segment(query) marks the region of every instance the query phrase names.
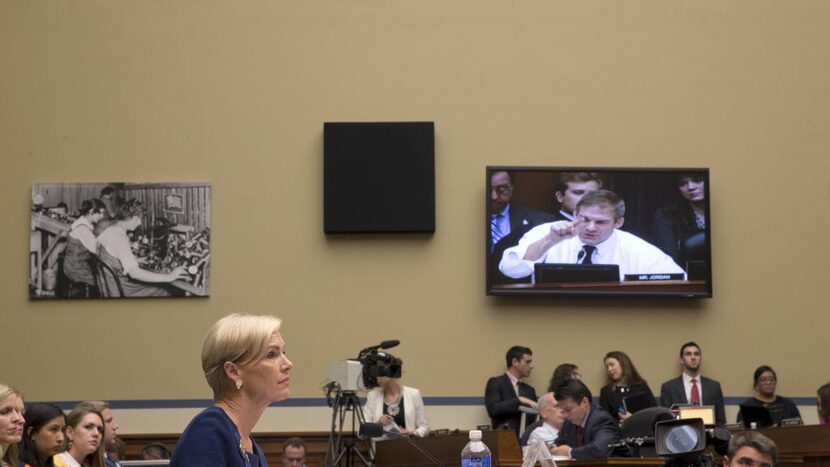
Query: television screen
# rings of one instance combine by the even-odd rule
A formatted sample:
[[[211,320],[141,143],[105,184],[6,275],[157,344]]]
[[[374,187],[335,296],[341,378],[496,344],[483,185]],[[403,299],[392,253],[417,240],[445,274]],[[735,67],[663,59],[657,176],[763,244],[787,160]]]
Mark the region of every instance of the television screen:
[[[605,168],[488,166],[486,170],[486,218],[485,222],[486,290],[489,295],[644,296],[712,297],[709,170],[704,168]]]

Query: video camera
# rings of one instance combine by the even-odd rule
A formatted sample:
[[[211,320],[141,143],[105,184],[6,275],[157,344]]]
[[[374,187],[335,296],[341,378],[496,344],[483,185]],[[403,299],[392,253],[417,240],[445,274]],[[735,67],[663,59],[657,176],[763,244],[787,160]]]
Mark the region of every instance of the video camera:
[[[378,350],[391,348],[400,344],[400,340],[386,340],[377,345],[368,347],[360,351],[357,358],[335,362],[329,365],[328,379],[330,383],[336,383],[341,391],[354,391],[371,389],[378,386],[377,377],[382,376],[396,378],[400,378],[402,374],[402,360],[388,353]]]

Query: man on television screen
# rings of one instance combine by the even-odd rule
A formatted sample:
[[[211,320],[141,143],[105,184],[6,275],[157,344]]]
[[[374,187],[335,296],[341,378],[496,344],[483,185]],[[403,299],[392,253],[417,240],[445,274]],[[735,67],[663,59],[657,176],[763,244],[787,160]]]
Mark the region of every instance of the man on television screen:
[[[575,221],[574,214],[577,205],[584,195],[588,193],[594,192],[602,188],[602,181],[597,173],[591,172],[565,172],[558,177],[554,195],[559,205],[559,209],[554,215],[557,220],[564,220]]]
[[[499,265],[500,272],[511,278],[527,277],[533,274],[535,263],[614,264],[619,266],[621,280],[628,274],[682,274],[685,278],[685,271],[657,247],[634,235],[618,229],[624,224],[625,203],[618,195],[608,190],[601,189],[584,195],[576,206],[575,221],[558,221],[537,226],[526,233],[516,246],[506,249]]]
[[[490,222],[490,251],[493,252],[497,244],[504,239],[509,242],[506,237],[516,237],[509,246],[516,243],[526,231],[535,226],[542,223],[553,221],[554,217],[549,214],[520,206],[511,203],[514,188],[510,175],[507,171],[496,171],[491,174],[490,185],[490,202],[489,206]]]

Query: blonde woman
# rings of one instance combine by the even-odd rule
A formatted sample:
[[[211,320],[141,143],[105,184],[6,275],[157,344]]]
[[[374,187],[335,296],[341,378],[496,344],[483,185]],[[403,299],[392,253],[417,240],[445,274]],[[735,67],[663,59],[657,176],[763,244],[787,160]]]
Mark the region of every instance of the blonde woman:
[[[206,379],[214,394],[214,405],[198,414],[185,429],[172,455],[170,465],[176,467],[201,467],[211,465],[234,467],[268,467],[263,451],[251,436],[253,429],[267,407],[272,403],[287,399],[289,395],[289,372],[294,366],[285,354],[285,343],[280,332],[281,321],[277,317],[233,314],[220,319],[210,330],[202,346],[202,366]]]
[[[0,466],[5,467],[17,467],[19,463],[17,445],[22,439],[23,429],[25,421],[23,414],[24,410],[23,400],[19,392],[13,388],[4,384],[0,383]]]

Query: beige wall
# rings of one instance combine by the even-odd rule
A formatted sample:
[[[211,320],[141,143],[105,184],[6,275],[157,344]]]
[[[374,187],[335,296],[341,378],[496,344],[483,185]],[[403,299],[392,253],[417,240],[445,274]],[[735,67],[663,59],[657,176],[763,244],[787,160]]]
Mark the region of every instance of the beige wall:
[[[677,345],[692,338],[703,346],[705,372],[721,381],[727,396],[750,395],[752,369],[763,362],[778,369],[781,394],[810,397],[829,377],[825,357],[830,219],[830,3],[823,1],[388,1],[84,1],[62,2],[12,0],[0,3],[0,208],[6,221],[0,224],[0,309],[2,326],[0,380],[19,386],[30,400],[209,398],[199,367],[199,347],[211,322],[234,310],[283,316],[289,353],[296,365],[291,383],[295,397],[320,397],[327,365],[381,339],[400,338],[407,380],[429,396],[480,396],[487,377],[501,372],[505,348],[517,342],[533,347],[537,369],[530,382],[542,389],[555,365],[566,360],[580,364],[588,384],[597,391],[602,381],[601,356],[610,349],[626,350],[657,392],[660,382],[677,374]],[[715,298],[697,301],[496,299],[484,296],[482,241],[484,167],[488,164],[711,167]],[[30,302],[26,293],[29,190],[33,182],[210,181],[213,187],[212,296],[206,300]],[[323,121],[426,120],[436,121],[437,230],[434,236],[325,237],[322,230],[322,125]],[[173,422],[154,425],[160,432],[182,429]]]

